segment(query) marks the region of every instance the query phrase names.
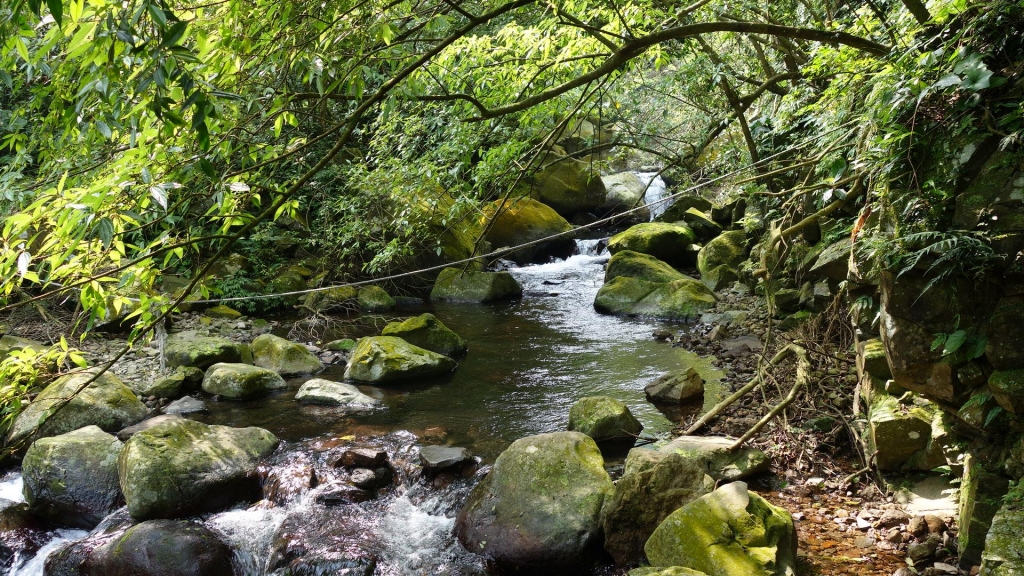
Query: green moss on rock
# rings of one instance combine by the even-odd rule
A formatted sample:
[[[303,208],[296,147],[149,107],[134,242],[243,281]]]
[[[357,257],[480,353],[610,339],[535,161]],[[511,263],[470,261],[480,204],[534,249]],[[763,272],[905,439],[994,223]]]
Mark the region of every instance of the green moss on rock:
[[[446,326],[432,314],[426,313],[419,316],[413,317],[401,322],[393,322],[386,325],[381,335],[398,337],[415,346],[450,357],[465,353],[467,349],[467,342]]]
[[[520,199],[494,202],[484,207],[484,221],[490,223],[486,233],[486,238],[494,248],[511,247],[547,238],[557,234],[566,233],[558,238],[527,246],[509,254],[509,258],[521,265],[542,260],[550,255],[564,257],[572,254],[575,247],[573,236],[568,233],[573,229],[571,224],[549,206],[530,198]]]
[[[221,363],[211,366],[206,372],[202,385],[203,391],[210,394],[219,395],[225,398],[242,400],[261,396],[276,390],[285,389],[287,385],[281,376],[272,370],[251,365],[235,363]]]
[[[357,299],[360,309],[366,312],[378,312],[392,310],[395,306],[395,301],[385,290],[377,286],[366,286],[359,289],[357,295]]]
[[[746,255],[746,237],[744,231],[730,231],[720,235],[706,244],[698,254],[697,262],[698,268],[702,276],[721,265],[727,265],[735,269],[739,267]]]
[[[668,264],[650,255],[630,250],[623,250],[616,253],[609,259],[605,273],[605,282],[609,282],[619,277],[630,277],[649,282],[661,283],[688,278]]]
[[[604,313],[645,316],[675,320],[686,320],[714,306],[716,302],[714,294],[700,282],[692,279],[686,278],[665,283],[654,283],[620,275],[602,286],[595,299],[595,309]]]
[[[1024,368],[1014,370],[999,370],[992,373],[988,381],[989,388],[999,405],[1006,410],[1015,414],[1024,414]]]
[[[581,432],[597,441],[625,438],[634,438],[642,431],[643,426],[632,414],[624,403],[613,398],[605,396],[582,397],[570,408],[568,430]]]
[[[165,345],[165,356],[167,364],[171,367],[182,366],[187,366],[205,369],[218,362],[243,362],[243,351],[241,346],[225,338],[213,336],[205,336],[193,331],[187,331],[168,335]]]
[[[324,368],[322,362],[302,344],[293,342],[283,338],[269,334],[262,334],[252,341],[253,362],[256,366],[272,370],[285,377],[320,373]]]
[[[636,225],[612,237],[608,243],[609,252],[613,254],[624,250],[628,250],[649,255],[669,263],[685,263],[686,248],[695,241],[695,233],[686,225],[657,222],[650,222]]]
[[[400,338],[392,336],[380,336],[360,339],[348,363],[344,378],[364,382],[386,383],[440,377],[451,373],[456,367],[455,361],[448,357],[413,345]]]
[[[522,294],[522,288],[512,275],[507,272],[487,272],[465,271],[455,268],[445,268],[438,277],[430,294],[430,300],[455,302],[482,303],[511,298],[519,298]]]

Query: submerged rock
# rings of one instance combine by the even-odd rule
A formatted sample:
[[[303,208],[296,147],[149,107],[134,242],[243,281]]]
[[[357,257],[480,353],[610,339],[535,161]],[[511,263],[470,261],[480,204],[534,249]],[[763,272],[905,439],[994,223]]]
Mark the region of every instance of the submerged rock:
[[[7,445],[11,446],[23,441],[27,443],[43,437],[61,435],[93,424],[107,432],[114,432],[141,421],[150,411],[119,378],[109,371],[104,373],[82,390],[78,390],[90,379],[94,377],[96,371],[88,370],[60,377],[44,389],[15,419],[8,434]],[[66,398],[71,398],[63,407],[56,409]]]
[[[246,364],[230,363],[220,363],[212,366],[208,369],[203,381],[202,388],[205,392],[231,399],[247,399],[264,395],[272,391],[287,388],[286,383],[278,373],[268,369]]]
[[[229,576],[235,574],[232,564],[233,551],[212,531],[196,522],[173,520],[150,520],[131,527],[119,537],[110,541],[93,551],[86,564],[84,573],[108,576],[209,576],[220,575]]]
[[[318,358],[303,345],[271,334],[263,334],[252,341],[253,361],[256,366],[272,370],[285,377],[314,374],[324,371],[324,365]]]
[[[181,366],[187,366],[205,369],[216,363],[224,362],[235,363],[251,360],[247,346],[237,344],[225,338],[201,335],[196,332],[188,331],[168,335],[165,344],[164,351],[167,364],[172,367]]]
[[[27,504],[0,500],[0,572],[8,573],[15,559],[29,558],[33,555],[52,538],[51,527],[47,525],[31,512]]]
[[[219,509],[237,502],[257,499],[261,494],[260,483],[255,474],[258,460],[270,454],[279,442],[274,435],[261,428],[232,428],[224,426],[210,426],[183,418],[169,421],[135,434],[125,445],[117,461],[120,483],[130,514],[137,520],[156,518],[177,518]]]
[[[380,401],[363,393],[353,385],[314,378],[303,383],[295,396],[295,400],[304,403],[324,405],[370,407],[379,405]]]
[[[568,430],[580,432],[589,436],[598,442],[607,440],[620,439],[635,439],[643,429],[643,425],[635,418],[624,403],[613,398],[605,396],[583,397],[572,405],[569,414]]]
[[[587,572],[599,553],[601,532],[599,515],[603,502],[613,492],[613,485],[604,467],[604,462],[596,443],[590,438],[578,432],[556,432],[527,437],[516,441],[498,457],[489,475],[472,491],[456,520],[455,534],[465,548],[485,557],[489,564],[500,570],[537,574],[575,574]]]
[[[38,439],[27,451],[22,462],[25,498],[33,513],[61,525],[91,529],[120,505],[121,497],[116,464],[117,457],[123,445],[117,438],[95,426],[89,426],[58,436]]]
[[[747,576],[756,575],[795,576],[797,539],[792,519],[786,511],[772,505],[756,494],[748,492],[745,482],[735,482],[724,486],[684,506],[671,514],[659,525],[645,545],[645,551],[650,564],[657,566],[681,566],[701,571],[714,576]]]
[[[553,209],[545,204],[529,198],[523,198],[515,200],[496,201],[484,207],[485,218],[491,221],[486,231],[486,239],[496,248],[517,246],[546,238],[562,233],[567,233],[557,238],[521,248],[509,254],[508,258],[521,265],[544,261],[551,256],[566,257],[572,254],[575,248],[575,243],[571,234],[572,225]]]
[[[208,410],[206,402],[190,396],[186,396],[170,403],[163,408],[163,412],[168,415],[176,415],[200,412],[204,412]]]
[[[398,337],[415,346],[440,354],[451,357],[465,353],[467,349],[467,342],[446,326],[432,314],[426,313],[419,316],[413,317],[401,322],[391,322],[385,326],[382,335]]]
[[[729,449],[735,440],[727,437],[681,436],[658,448],[659,452],[679,455],[700,465],[709,476],[719,481],[731,481],[743,479],[769,470],[770,463],[765,454],[758,449],[744,446],[734,451]]]
[[[608,243],[608,249],[613,254],[626,250],[646,254],[668,263],[681,265],[692,264],[686,261],[687,247],[695,241],[695,235],[692,229],[685,225],[659,222],[649,222],[636,225],[612,237]]]
[[[445,268],[439,275],[430,294],[430,299],[443,301],[458,302],[481,303],[511,298],[519,298],[522,294],[522,288],[512,275],[507,272],[488,272],[466,271],[455,268]]]
[[[457,367],[455,361],[447,357],[413,345],[400,338],[392,336],[366,337],[360,340],[349,361],[345,373],[345,378],[358,381],[386,383],[414,379],[423,379],[439,377],[449,374]]]

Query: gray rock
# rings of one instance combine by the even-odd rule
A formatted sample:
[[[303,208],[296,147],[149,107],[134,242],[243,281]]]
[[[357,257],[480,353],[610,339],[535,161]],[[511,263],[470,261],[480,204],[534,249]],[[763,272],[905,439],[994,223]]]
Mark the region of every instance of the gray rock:
[[[370,407],[379,405],[380,401],[361,392],[354,385],[314,378],[303,383],[296,395],[295,400],[300,402],[314,404],[339,406]]]
[[[235,363],[244,362],[249,354],[248,347],[244,347],[222,337],[205,336],[193,331],[187,331],[168,335],[165,344],[165,357],[168,365],[172,367],[183,366],[205,369],[216,363],[223,362]]]
[[[643,426],[631,413],[625,404],[615,399],[606,396],[583,397],[570,408],[568,427],[569,431],[578,431],[598,441],[618,439],[633,439],[643,430]]]
[[[259,336],[252,342],[253,362],[257,366],[271,370],[285,377],[313,374],[323,371],[324,366],[316,356],[303,345],[271,334],[264,334]]]
[[[373,468],[379,467],[387,462],[388,456],[386,452],[382,450],[363,448],[347,449],[338,460],[333,463],[335,467],[343,466],[348,467]]]
[[[424,474],[431,475],[453,469],[459,469],[469,464],[474,464],[475,460],[468,449],[460,447],[442,446],[421,446],[420,451],[420,459]]]
[[[487,272],[465,271],[455,268],[445,268],[438,276],[430,295],[430,300],[439,301],[480,303],[520,297],[523,289],[509,272]]]
[[[122,535],[97,548],[89,557],[85,564],[83,574],[102,574],[106,576],[134,576],[144,574],[148,576],[196,576],[231,575],[235,573],[232,564],[233,551],[212,531],[196,522],[168,520],[151,520],[131,527]]]
[[[170,403],[163,408],[163,412],[168,415],[173,415],[186,414],[200,412],[204,412],[208,410],[207,405],[204,401],[190,396],[186,396]]]
[[[724,437],[681,436],[657,449],[661,452],[678,454],[684,458],[698,463],[710,477],[720,481],[733,481],[742,479],[768,471],[770,464],[765,454],[756,448],[742,447],[734,452],[729,449],[735,439]]]
[[[383,467],[379,467],[374,469],[360,468],[356,468],[350,473],[349,480],[355,486],[362,489],[371,490],[385,486],[391,482],[392,474],[388,468]]]
[[[281,376],[272,370],[246,364],[234,363],[218,363],[210,367],[205,374],[202,386],[203,391],[231,399],[247,399],[263,395],[276,390],[285,389],[287,385]]]
[[[118,440],[123,442],[128,440],[132,436],[137,433],[170,420],[181,418],[181,416],[174,414],[168,414],[151,417],[139,423],[125,428],[117,432],[116,436]]]
[[[705,380],[694,367],[690,367],[685,370],[664,374],[643,389],[648,401],[655,402],[678,404],[693,400],[703,400]]]

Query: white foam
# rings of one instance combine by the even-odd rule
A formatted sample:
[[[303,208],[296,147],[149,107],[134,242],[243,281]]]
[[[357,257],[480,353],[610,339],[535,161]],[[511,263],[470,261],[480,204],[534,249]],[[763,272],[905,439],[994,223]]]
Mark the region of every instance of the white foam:
[[[18,473],[14,473],[0,481],[0,499],[4,499],[19,503],[25,502],[23,491],[23,479],[22,475]]]
[[[67,543],[83,538],[89,534],[85,530],[62,529],[54,532],[54,538],[37,551],[35,555],[22,564],[20,558],[16,557],[13,563],[14,568],[8,576],[42,576],[46,559],[54,552],[58,550]]]

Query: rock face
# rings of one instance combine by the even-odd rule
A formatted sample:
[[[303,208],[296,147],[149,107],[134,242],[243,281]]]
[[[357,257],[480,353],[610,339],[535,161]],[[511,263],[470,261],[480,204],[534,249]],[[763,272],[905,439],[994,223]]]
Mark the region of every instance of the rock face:
[[[271,334],[262,334],[252,341],[253,362],[256,366],[269,369],[285,377],[320,373],[324,368],[322,362],[303,345]]]
[[[366,286],[359,289],[357,295],[357,299],[360,309],[367,312],[377,312],[390,310],[395,307],[395,301],[385,290],[377,286]]]
[[[247,399],[264,395],[272,391],[286,388],[286,383],[280,375],[271,370],[246,364],[228,363],[220,363],[212,366],[208,369],[203,379],[202,388],[205,392],[231,399]]]
[[[668,264],[652,256],[629,250],[623,250],[616,253],[609,259],[605,273],[605,282],[609,282],[619,277],[629,277],[654,283],[664,283],[689,278]]]
[[[613,398],[605,396],[580,398],[570,409],[569,416],[568,430],[580,432],[598,441],[617,439],[633,439],[642,431],[643,426],[631,413],[625,404]]]
[[[522,294],[522,288],[511,274],[507,272],[486,272],[464,271],[454,268],[445,268],[438,277],[430,294],[430,300],[457,302],[481,303],[511,298],[519,298]]]
[[[632,209],[643,204],[642,200],[647,187],[643,181],[633,172],[621,172],[602,177],[602,181],[606,189],[606,203],[600,208],[603,213],[617,213]],[[632,214],[629,220],[645,222],[650,219],[650,209],[642,208]]]
[[[201,335],[195,332],[182,332],[168,335],[165,345],[165,355],[167,363],[170,367],[187,366],[205,369],[216,363],[224,362],[231,363],[244,362],[248,354],[241,346],[225,338]]]
[[[811,278],[824,276],[833,280],[840,281],[846,280],[849,272],[849,260],[852,247],[852,242],[850,238],[845,238],[828,246],[821,251],[810,271]]]
[[[671,264],[683,265],[692,263],[686,262],[687,247],[695,241],[695,233],[686,225],[657,222],[650,222],[636,225],[612,237],[608,243],[609,252],[613,254],[625,250],[644,253]]]
[[[990,576],[1017,576],[1024,573],[1024,559],[1020,555],[1021,535],[1024,531],[1024,511],[1019,509],[1019,505],[1015,506],[1011,502],[1018,502],[1024,495],[1024,486],[1019,485],[1010,491],[1010,502],[1004,503],[995,514],[985,540],[985,546],[982,556],[981,573]]]
[[[106,576],[134,576],[142,574],[149,576],[209,576],[220,575],[229,576],[235,574],[231,561],[233,555],[231,549],[210,530],[195,522],[171,520],[151,520],[132,526],[121,536],[96,549],[90,556],[86,564],[88,574],[102,574]]]
[[[874,453],[877,467],[881,470],[915,469],[930,470],[946,463],[941,443],[943,435],[941,417],[936,407],[919,398],[918,405],[903,407],[897,399],[888,395],[880,394],[872,399],[868,414],[869,432],[865,439],[869,453]]]
[[[456,367],[456,362],[450,358],[413,345],[400,338],[392,336],[366,337],[360,340],[349,361],[345,373],[345,378],[358,381],[384,383],[440,377],[451,373]]]
[[[380,401],[361,392],[353,385],[314,378],[303,383],[295,396],[295,400],[304,403],[325,405],[342,406],[373,407],[379,405]]]
[[[603,466],[603,459],[597,446],[591,438],[577,432],[557,432],[527,437],[516,441],[498,457],[491,472],[471,493],[456,520],[455,534],[465,548],[482,555],[497,569],[534,574],[574,574],[587,572],[600,542],[599,514],[604,500],[613,492],[613,485]]]
[[[671,514],[659,525],[645,545],[648,561],[655,566],[680,566],[694,569],[712,576],[750,576],[754,575],[791,576],[795,573],[797,539],[791,516],[784,510],[773,506],[759,496],[748,491],[745,483],[735,481],[689,503]]]
[[[735,451],[728,450],[735,439],[719,437],[681,436],[658,448],[659,452],[678,455],[701,466],[708,475],[719,481],[735,481],[768,471],[770,464],[765,454],[756,448],[743,447]]]
[[[582,161],[550,153],[543,160],[541,164],[547,166],[534,175],[530,192],[531,197],[551,207],[560,214],[567,217],[577,213],[596,210],[604,204],[606,199],[606,190],[599,175],[592,165]]]
[[[720,235],[706,244],[698,253],[697,266],[702,276],[721,265],[727,265],[734,269],[740,265],[746,254],[746,237],[744,231],[730,231]]]
[[[676,320],[684,320],[689,319],[714,306],[716,299],[713,293],[701,282],[690,279],[684,279],[663,283],[655,283],[624,276],[620,276],[603,285],[596,296],[594,305],[596,310],[603,313],[644,316]]]
[[[693,400],[703,400],[704,379],[695,368],[690,367],[685,370],[664,374],[644,388],[645,394],[649,401],[662,403],[677,404]]]
[[[415,346],[446,356],[453,357],[466,352],[468,347],[465,341],[429,312],[400,322],[392,322],[385,326],[382,335],[398,337]]]
[[[233,428],[222,426],[210,426],[183,418],[169,421],[135,434],[124,446],[117,463],[120,484],[131,516],[137,520],[160,518],[178,518],[219,509],[237,502],[258,498],[261,493],[259,480],[255,475],[257,461],[271,453],[279,442],[274,435],[261,428]]]
[[[510,247],[571,231],[573,226],[551,207],[530,198],[494,202],[484,208],[484,214],[490,225],[486,233],[486,238],[495,248]],[[509,254],[508,258],[521,265],[537,262],[544,262],[550,257],[566,257],[572,254],[575,248],[575,243],[571,234],[566,234],[558,238],[523,248]]]
[[[90,425],[95,425],[107,432],[114,432],[140,421],[148,414],[148,408],[113,374],[108,371],[75,395],[75,392],[96,374],[91,370],[60,377],[44,389],[16,418],[8,435],[8,446],[23,441],[30,442],[43,437],[59,435]],[[50,411],[64,399],[71,397],[70,401],[52,415]]]
[[[638,448],[633,448],[627,458],[623,475],[616,483],[614,493],[606,500],[602,510],[602,526],[605,537],[605,548],[619,564],[630,564],[642,558],[644,544],[662,521],[675,510],[714,489],[714,481],[699,463],[676,454]]]
[[[1017,369],[1013,370],[1001,370],[993,372],[988,381],[988,386],[999,405],[1009,412],[1016,414],[1024,414],[1024,369]]]
[[[96,426],[88,426],[78,430],[57,436],[40,439],[33,443],[24,456],[22,467],[26,500],[33,512],[58,524],[91,529],[104,517],[118,508],[121,498],[116,465],[117,457],[123,445],[117,438],[104,432]]]

